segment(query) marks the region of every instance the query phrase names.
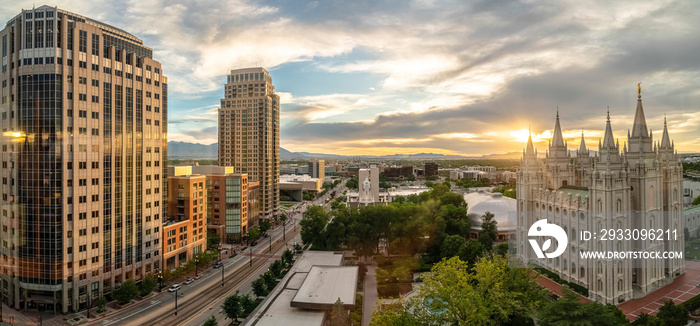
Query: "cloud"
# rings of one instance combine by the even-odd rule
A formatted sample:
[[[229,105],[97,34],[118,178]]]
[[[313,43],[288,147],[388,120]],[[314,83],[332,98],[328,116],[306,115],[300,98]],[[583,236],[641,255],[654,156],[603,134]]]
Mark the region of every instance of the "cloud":
[[[366,0],[335,2],[323,1],[291,2],[188,0],[172,1],[69,1],[63,2],[61,7],[130,31],[154,49],[154,57],[163,63],[171,94],[170,138],[215,141],[216,109],[225,75],[230,69],[251,66],[266,66],[276,80],[292,80],[278,89],[282,104],[281,143],[290,150],[356,153],[385,150],[391,153],[430,150],[457,153],[485,153],[521,150],[523,131],[531,127],[541,151],[547,146],[546,134],[553,129],[555,111],[559,108],[564,136],[571,148],[578,147],[582,128],[589,146],[593,146],[602,135],[608,106],[615,135],[624,141],[636,107],[636,84],[642,80],[642,94],[648,123],[659,140],[665,112],[671,136],[681,151],[697,150],[700,121],[696,113],[700,97],[699,24],[700,8],[692,3],[674,0],[650,1],[559,1],[550,3],[491,0],[473,2],[430,0],[390,3]],[[380,80],[357,88],[356,92],[332,89],[323,84],[302,91],[298,86],[310,83],[304,69],[329,74],[338,79],[365,73]],[[0,16],[7,20],[32,4],[25,1],[0,7]],[[285,69],[292,63],[309,63],[302,69]]]

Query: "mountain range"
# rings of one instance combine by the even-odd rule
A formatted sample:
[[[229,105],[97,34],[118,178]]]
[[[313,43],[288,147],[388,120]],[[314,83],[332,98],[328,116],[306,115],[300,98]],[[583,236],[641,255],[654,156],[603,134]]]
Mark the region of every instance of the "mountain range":
[[[285,160],[302,160],[314,158],[347,159],[353,158],[382,159],[392,159],[397,160],[404,159],[408,160],[417,159],[457,159],[476,158],[499,159],[518,159],[522,157],[522,152],[512,152],[504,154],[494,154],[479,156],[473,156],[449,155],[430,153],[406,154],[397,154],[378,156],[360,155],[347,156],[334,154],[301,152],[292,152],[280,147],[280,159]],[[218,143],[207,145],[178,141],[168,142],[168,157],[171,159],[216,159],[218,156]]]

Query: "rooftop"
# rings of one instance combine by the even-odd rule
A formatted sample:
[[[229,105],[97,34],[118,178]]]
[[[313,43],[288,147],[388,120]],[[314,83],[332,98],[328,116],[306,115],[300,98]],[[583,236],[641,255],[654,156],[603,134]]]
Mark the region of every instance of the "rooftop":
[[[467,203],[468,215],[473,226],[480,227],[481,223],[481,217],[487,212],[494,214],[494,218],[497,222],[497,226],[498,230],[513,230],[516,228],[515,217],[517,207],[516,200],[508,197],[504,197],[501,193],[491,193],[479,191],[465,194],[464,198]]]
[[[355,298],[359,268],[356,266],[313,266],[307,275],[304,281],[294,297],[291,301],[291,306],[308,309],[329,310],[338,299],[342,301],[346,309],[354,309],[355,305]]]

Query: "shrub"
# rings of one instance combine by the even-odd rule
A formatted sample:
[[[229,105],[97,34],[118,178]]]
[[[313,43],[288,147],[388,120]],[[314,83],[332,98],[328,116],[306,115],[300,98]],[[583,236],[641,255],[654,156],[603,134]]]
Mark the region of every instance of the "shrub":
[[[381,284],[377,286],[377,291],[380,297],[398,297],[400,292],[400,289],[398,284],[394,283],[390,283],[386,284]]]

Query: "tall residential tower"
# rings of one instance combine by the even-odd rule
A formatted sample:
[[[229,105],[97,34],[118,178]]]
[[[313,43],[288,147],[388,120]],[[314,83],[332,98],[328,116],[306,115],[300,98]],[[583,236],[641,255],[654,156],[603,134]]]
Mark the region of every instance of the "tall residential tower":
[[[16,308],[40,308],[64,313],[83,309],[128,279],[138,280],[160,268],[161,219],[167,212],[166,196],[167,102],[167,80],[162,74],[160,63],[152,59],[152,51],[139,39],[123,30],[74,13],[47,6],[25,10],[7,22],[0,34],[2,59],[1,94],[2,196],[0,261],[1,269],[0,295],[5,303]]]
[[[259,182],[260,218],[273,218],[279,216],[279,96],[275,94],[270,75],[265,69],[259,67],[233,70],[228,76],[224,89],[225,98],[221,99],[221,107],[219,111],[219,133],[218,137],[219,151],[218,158],[220,166],[233,166],[237,173],[246,173],[250,182]],[[252,215],[250,220],[256,220]]]

